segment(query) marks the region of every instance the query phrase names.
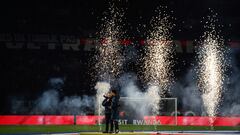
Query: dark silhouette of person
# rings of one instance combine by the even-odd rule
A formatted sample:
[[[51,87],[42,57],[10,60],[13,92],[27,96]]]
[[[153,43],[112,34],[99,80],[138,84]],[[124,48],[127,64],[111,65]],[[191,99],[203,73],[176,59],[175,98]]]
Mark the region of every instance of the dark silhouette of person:
[[[120,97],[116,90],[113,90],[111,91],[113,96],[112,96],[111,111],[111,131],[113,131],[113,126],[115,129],[115,133],[118,133],[119,131],[119,122],[118,124],[119,116],[119,105],[120,107],[119,103]]]
[[[105,108],[105,122],[106,128],[104,132],[102,133],[109,133],[109,125],[111,123],[112,109],[111,111],[112,100],[112,96],[111,92],[108,92],[108,93],[104,95],[104,99],[105,98],[102,103],[102,104]],[[111,133],[112,131],[112,130],[110,131]]]

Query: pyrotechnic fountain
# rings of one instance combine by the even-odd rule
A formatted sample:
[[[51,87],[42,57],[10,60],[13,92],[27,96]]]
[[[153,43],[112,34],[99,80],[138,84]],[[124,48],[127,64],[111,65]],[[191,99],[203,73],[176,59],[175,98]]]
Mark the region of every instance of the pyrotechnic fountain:
[[[148,44],[146,48],[146,54],[144,58],[144,69],[143,67],[144,73],[144,79],[149,83],[148,85],[150,86],[146,94],[151,94],[149,95],[153,96],[156,101],[153,101],[153,106],[155,114],[156,113],[158,113],[159,109],[159,99],[164,96],[168,89],[169,85],[172,81],[173,75],[171,69],[173,65],[173,62],[169,59],[174,55],[171,55],[173,50],[172,47],[171,43],[172,41],[171,36],[171,32],[170,32],[174,25],[171,21],[172,17],[168,15],[166,11],[166,7],[160,7],[155,11],[158,14],[154,17],[153,17],[150,23],[150,24],[152,28],[148,37],[147,38]]]
[[[101,21],[103,22],[100,27],[99,38],[101,40],[101,44],[97,46],[98,55],[95,56],[95,59],[97,62],[95,66],[95,69],[98,74],[99,79],[98,77],[99,82],[97,84],[95,88],[97,89],[97,105],[99,104],[98,101],[101,101],[103,97],[103,94],[108,92],[110,88],[110,82],[112,82],[119,74],[121,70],[123,59],[122,55],[121,54],[121,49],[119,44],[119,40],[123,34],[122,28],[123,24],[120,23],[122,23],[123,11],[117,8],[113,5],[111,5],[105,13],[104,16]],[[99,108],[98,105],[96,110],[101,109],[100,113],[101,112],[102,112],[103,107]]]
[[[202,37],[201,46],[198,53],[199,66],[198,73],[198,85],[200,89],[202,92],[202,98],[205,109],[207,113],[211,118],[209,123],[213,124],[214,120],[215,115],[216,117],[218,106],[219,106],[219,102],[221,99],[223,88],[223,84],[226,77],[225,77],[224,73],[226,69],[226,61],[224,57],[225,51],[223,38],[219,35],[219,31],[217,31],[217,27],[216,24],[218,20],[217,19],[217,14],[213,14],[215,15],[210,15],[206,17],[207,21],[205,23],[204,27],[206,30],[203,35]]]

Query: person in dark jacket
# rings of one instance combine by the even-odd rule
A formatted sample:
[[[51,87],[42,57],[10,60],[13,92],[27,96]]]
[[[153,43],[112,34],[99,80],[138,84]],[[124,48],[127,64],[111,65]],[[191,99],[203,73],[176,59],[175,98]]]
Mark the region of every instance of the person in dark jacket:
[[[102,133],[109,133],[109,128],[109,124],[111,124],[111,120],[112,112],[111,108],[112,102],[112,94],[113,93],[109,92],[108,93],[104,95],[104,99],[105,98],[102,103],[102,104],[105,108],[105,120],[106,128],[104,132]],[[111,133],[112,131],[112,130],[110,131]]]
[[[111,125],[111,131],[113,131],[113,125],[115,128],[115,133],[118,133],[119,131],[119,126],[118,122],[119,118],[119,105],[120,107],[119,103],[120,97],[116,90],[113,90],[111,91],[113,96],[112,96],[111,111],[111,120],[112,118]]]

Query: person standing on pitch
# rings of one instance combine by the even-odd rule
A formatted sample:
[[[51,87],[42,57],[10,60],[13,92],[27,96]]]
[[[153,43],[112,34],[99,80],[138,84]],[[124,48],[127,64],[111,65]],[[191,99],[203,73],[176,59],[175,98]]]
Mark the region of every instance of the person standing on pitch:
[[[109,125],[111,121],[112,112],[111,108],[112,102],[112,94],[113,93],[109,92],[108,93],[104,95],[104,99],[105,98],[102,103],[102,104],[105,108],[105,120],[106,128],[104,132],[102,133],[109,133],[109,129]],[[112,131],[112,130],[110,131],[111,133]]]
[[[115,133],[118,133],[119,131],[119,122],[118,124],[119,116],[119,105],[120,107],[119,102],[120,97],[116,90],[113,90],[111,91],[113,96],[112,95],[112,100],[111,109],[112,113],[111,116],[112,114],[111,119],[112,119],[111,124],[111,131],[113,131],[113,125],[115,128]]]

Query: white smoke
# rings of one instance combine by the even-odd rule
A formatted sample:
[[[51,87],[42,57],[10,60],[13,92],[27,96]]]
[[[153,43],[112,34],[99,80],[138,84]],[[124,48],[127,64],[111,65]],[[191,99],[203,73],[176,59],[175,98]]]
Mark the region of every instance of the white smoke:
[[[178,102],[182,103],[180,104],[182,105],[178,108],[184,109],[181,111],[192,111],[199,115],[204,112],[202,99],[201,97],[201,93],[196,84],[196,74],[193,69],[190,69],[184,77],[174,83],[173,87],[171,89],[171,93],[173,96],[178,98]]]
[[[64,96],[62,100],[60,99],[59,90],[61,90],[63,85],[64,85],[64,78],[50,78],[49,81],[50,89],[49,89],[42,94],[35,102],[35,106],[32,111],[32,113],[36,114],[40,113],[47,114],[73,114],[84,115],[87,113],[88,109],[93,107],[95,102],[93,97],[88,96],[84,95],[80,97],[81,96]]]
[[[67,96],[62,99],[64,100],[60,100],[59,93],[58,91],[54,90],[48,90],[44,92],[41,97],[38,98],[35,102],[35,106],[32,111],[31,113],[34,114],[62,114],[66,115],[67,114],[71,114],[86,115],[87,112],[90,107],[91,109],[94,105],[94,99],[91,97],[85,95],[81,97],[77,96],[71,96],[67,97]]]
[[[36,113],[51,114],[57,114],[59,109],[58,110],[59,106],[60,99],[59,98],[59,93],[55,90],[48,90],[43,93],[41,97],[40,97],[35,101],[36,105],[33,110],[32,113]]]
[[[161,96],[160,92],[160,88],[157,86],[151,85],[153,86],[149,86],[145,94],[145,95],[148,100],[147,100],[149,104],[149,107],[150,105],[152,112],[153,110],[153,115],[155,115],[159,114],[160,105],[159,107],[160,99],[160,94]]]
[[[94,106],[95,101],[93,97],[90,97],[85,95],[81,97],[77,96],[65,97],[63,101],[59,104],[61,110],[59,110],[65,113],[63,114],[72,114],[85,115],[87,113],[88,109],[93,108]]]
[[[108,92],[109,92],[111,85],[110,87],[110,83],[106,82],[97,82],[95,86],[95,88],[97,91],[96,98],[96,102],[95,113],[98,114],[98,113],[103,114],[104,109],[102,105],[101,104],[104,98],[103,99],[103,95],[107,93]]]
[[[223,97],[220,108],[219,107],[219,112],[221,115],[228,116],[240,116],[240,102],[239,98],[240,94],[240,89],[239,91],[240,85],[239,81],[240,79],[240,70],[238,64],[237,66],[238,62],[235,57],[235,55],[238,53],[236,52],[231,52],[231,56],[232,58],[230,62],[231,66],[232,65],[230,70],[231,70],[229,77],[228,83],[226,83],[226,88],[223,94]]]
[[[158,104],[160,99],[159,96],[159,87],[155,86],[150,86],[146,92],[141,91],[139,87],[138,87],[136,83],[137,79],[135,75],[130,73],[128,74],[124,74],[124,75],[120,77],[119,82],[121,89],[121,93],[124,97],[128,97],[127,98],[123,100],[123,103],[128,106],[136,112],[139,117],[141,117],[145,115],[155,115],[152,113],[155,113],[156,114],[159,108],[159,104]]]
[[[85,115],[89,112],[91,108],[93,108],[95,103],[95,99],[92,97],[84,95],[80,96],[74,95],[76,96],[66,96],[61,99],[60,96],[60,92],[64,83],[64,78],[50,78],[48,82],[49,84],[49,89],[43,92],[41,96],[35,100],[31,106],[32,107],[27,106],[23,98],[21,101],[17,100],[14,100],[11,102],[16,101],[20,103],[16,104],[12,104],[12,113],[18,114],[21,113],[28,113],[26,112],[33,114],[65,114],[63,115],[72,114]]]

